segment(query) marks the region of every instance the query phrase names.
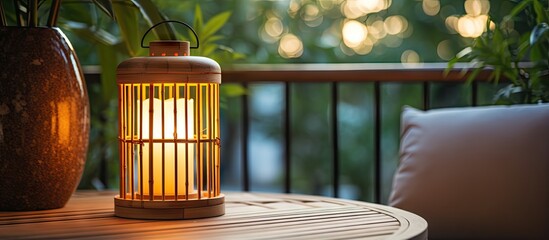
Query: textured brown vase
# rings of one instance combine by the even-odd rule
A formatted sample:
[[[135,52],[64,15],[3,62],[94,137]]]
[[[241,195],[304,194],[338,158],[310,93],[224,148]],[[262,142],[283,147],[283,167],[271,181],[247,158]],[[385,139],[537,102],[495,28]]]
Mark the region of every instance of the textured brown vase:
[[[82,174],[87,152],[89,131],[89,102],[85,83],[79,62],[68,40],[58,28],[42,28],[0,27],[0,211],[52,209],[64,206],[76,188]]]

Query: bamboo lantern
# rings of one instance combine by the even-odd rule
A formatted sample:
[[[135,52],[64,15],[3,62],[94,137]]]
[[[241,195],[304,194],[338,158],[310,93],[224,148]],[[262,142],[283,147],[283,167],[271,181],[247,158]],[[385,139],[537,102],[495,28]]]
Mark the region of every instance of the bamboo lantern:
[[[141,42],[142,47],[149,48],[149,57],[136,57],[120,63],[117,70],[117,82],[119,94],[119,119],[120,179],[120,193],[115,198],[115,215],[120,217],[144,219],[191,219],[224,215],[224,196],[220,191],[220,155],[219,88],[221,81],[221,69],[217,62],[206,57],[190,56],[190,43],[185,41],[152,41],[149,46],[143,46],[143,41],[148,32],[160,24],[171,22],[183,24],[193,31],[197,41],[195,48],[199,46],[198,37],[192,28],[185,23],[176,21],[166,21],[155,25],[146,32]]]

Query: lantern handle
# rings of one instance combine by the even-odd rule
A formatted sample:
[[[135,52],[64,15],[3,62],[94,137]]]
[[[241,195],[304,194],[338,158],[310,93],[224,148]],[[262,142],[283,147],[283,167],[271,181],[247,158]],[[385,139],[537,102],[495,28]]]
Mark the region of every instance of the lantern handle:
[[[184,25],[190,29],[194,35],[196,40],[196,46],[192,46],[189,48],[196,49],[199,47],[199,39],[197,34],[193,28],[191,26],[184,22],[175,20],[165,20],[154,25],[147,30],[143,36],[141,40],[141,47],[144,48],[149,48],[149,46],[145,46],[144,43],[145,38],[146,36],[151,30],[159,25],[166,23],[171,23],[169,22],[178,23]]]

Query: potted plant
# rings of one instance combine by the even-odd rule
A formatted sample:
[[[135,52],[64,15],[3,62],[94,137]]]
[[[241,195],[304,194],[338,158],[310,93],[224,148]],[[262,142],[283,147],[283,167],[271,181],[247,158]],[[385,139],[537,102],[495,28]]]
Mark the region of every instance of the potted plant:
[[[70,43],[61,30],[55,27],[58,17],[60,1],[56,0],[52,1],[48,11],[44,15],[41,8],[45,8],[45,1],[31,0],[12,2],[14,26],[8,26],[4,5],[8,1],[0,1],[0,160],[0,193],[0,210],[30,210],[49,209],[63,207],[75,189],[80,179],[85,162],[88,144],[89,126],[89,103],[86,86],[78,59]]]
[[[56,27],[59,21],[62,28],[97,45],[100,52],[109,52],[110,56],[103,56],[104,60],[110,58],[119,51],[132,56],[138,55],[140,49],[137,43],[140,39],[139,18],[143,18],[149,25],[166,20],[150,0],[122,1],[96,0],[92,2],[110,18],[117,18],[116,24],[121,34],[115,37],[108,32],[102,30],[82,5],[87,2],[69,2],[63,5],[64,15],[60,18],[61,0],[15,0],[13,1],[0,1],[0,175],[4,177],[0,184],[0,210],[32,210],[58,208],[64,206],[79,182],[86,162],[90,128],[90,122],[94,122],[99,136],[93,137],[91,143],[100,138],[107,138],[105,129],[116,129],[112,123],[106,128],[100,126],[106,116],[99,114],[90,117],[90,108],[86,86],[79,61],[68,39],[60,29]],[[114,71],[117,61],[105,61],[100,90],[104,96],[95,100],[92,109],[112,109],[113,99],[116,94],[114,80]],[[154,34],[163,38],[175,38],[175,32],[168,25],[155,29]],[[95,152],[103,152],[101,148]]]
[[[90,107],[86,85],[78,58],[67,37],[57,26],[61,5],[61,0],[16,0],[12,1],[0,1],[0,175],[3,179],[0,183],[0,210],[33,210],[63,207],[79,183],[86,162],[90,127]],[[149,0],[144,0],[112,3],[108,0],[93,0],[94,4],[111,18],[119,14],[118,24],[129,52],[133,49],[132,40],[128,35],[137,33],[137,22],[127,16],[138,18],[136,12],[140,12],[149,22],[165,20]],[[79,29],[91,16],[76,6],[86,2],[76,2],[79,4],[67,4],[63,9],[68,12],[65,19],[61,19],[65,29],[71,29],[78,33],[89,31],[98,36],[107,32],[99,30],[96,26],[86,25],[84,29]],[[158,29],[156,33],[164,31],[173,35],[168,27]],[[114,86],[103,90],[114,89]]]
[[[500,104],[535,103],[549,101],[549,10],[546,2],[542,2],[538,0],[525,0],[520,2],[498,23],[492,28],[489,27],[492,19],[488,19],[487,26],[487,31],[473,41],[471,45],[463,50],[453,59],[449,62],[447,72],[458,62],[470,62],[473,69],[468,77],[467,82],[473,81],[483,69],[491,69],[490,79],[497,83],[504,78],[512,82],[498,91],[495,96],[495,103]]]

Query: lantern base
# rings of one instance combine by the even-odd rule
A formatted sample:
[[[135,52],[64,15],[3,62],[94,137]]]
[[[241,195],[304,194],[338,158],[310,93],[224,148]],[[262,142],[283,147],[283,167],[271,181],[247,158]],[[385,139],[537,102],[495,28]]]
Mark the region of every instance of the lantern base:
[[[220,216],[225,214],[224,195],[220,194],[219,196],[207,198],[205,195],[203,199],[180,200],[176,201],[172,200],[158,201],[160,200],[136,199],[124,199],[117,195],[114,199],[115,203],[115,216],[126,218],[139,219],[154,219],[158,220],[179,219],[193,219]]]

